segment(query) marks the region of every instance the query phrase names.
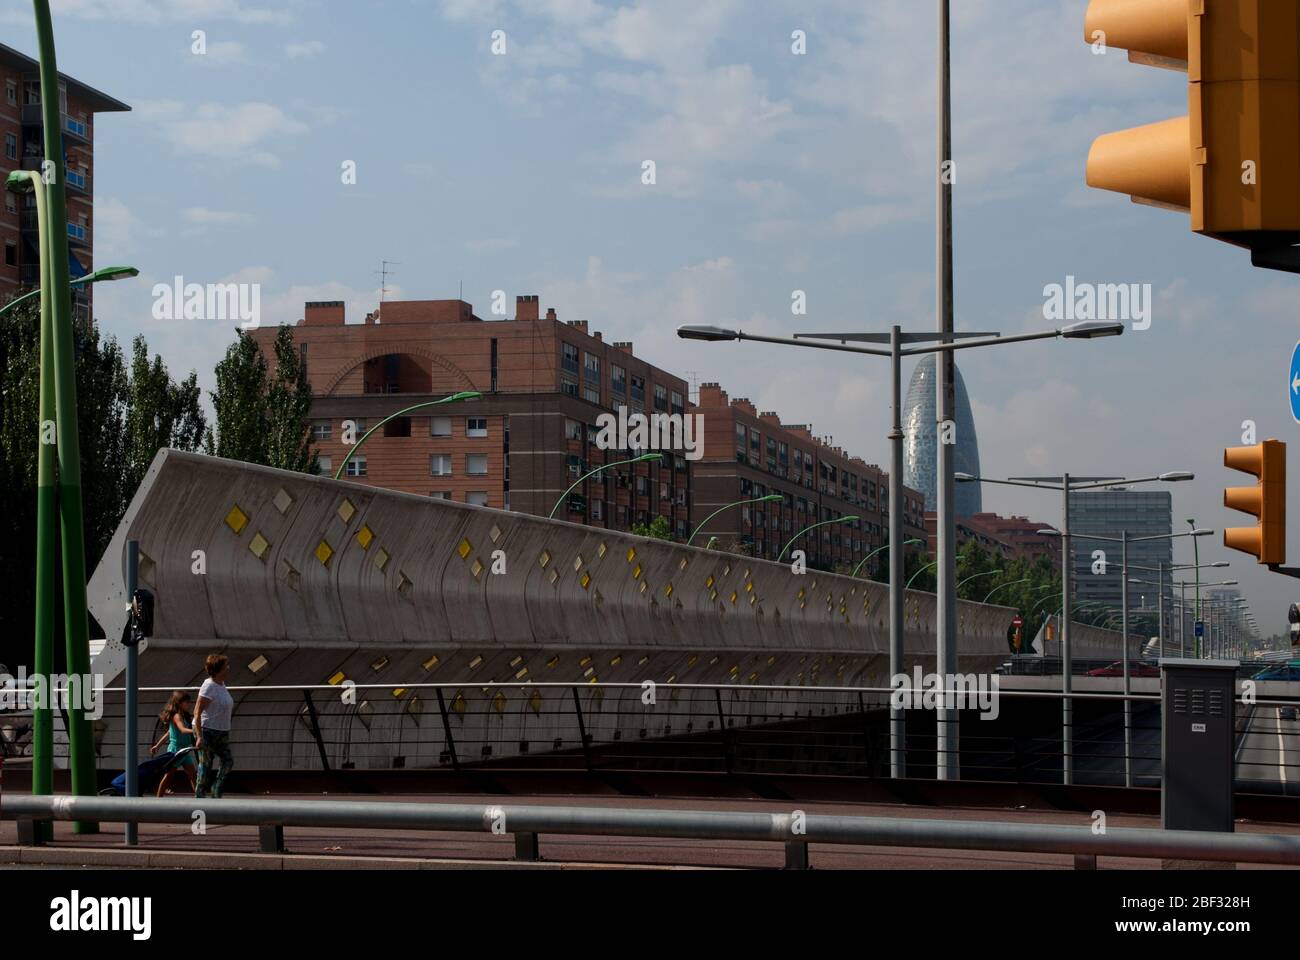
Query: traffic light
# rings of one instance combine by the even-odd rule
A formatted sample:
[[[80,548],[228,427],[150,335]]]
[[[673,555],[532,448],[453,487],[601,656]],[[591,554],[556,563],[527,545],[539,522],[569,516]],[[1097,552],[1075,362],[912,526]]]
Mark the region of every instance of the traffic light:
[[[1253,514],[1260,519],[1255,527],[1224,529],[1224,546],[1254,555],[1261,564],[1282,565],[1286,558],[1286,444],[1271,438],[1254,446],[1225,449],[1224,464],[1230,468],[1255,475],[1259,479],[1255,486],[1227,488],[1224,493],[1224,505],[1229,508]]]
[[[1289,249],[1300,240],[1300,4],[1290,0],[1091,0],[1085,18],[1085,40],[1099,52],[1126,49],[1132,62],[1188,73],[1188,115],[1101,136],[1093,143],[1087,162],[1087,185],[1129,195],[1137,202],[1189,212],[1193,232],[1251,249],[1256,265],[1300,272],[1300,250]]]

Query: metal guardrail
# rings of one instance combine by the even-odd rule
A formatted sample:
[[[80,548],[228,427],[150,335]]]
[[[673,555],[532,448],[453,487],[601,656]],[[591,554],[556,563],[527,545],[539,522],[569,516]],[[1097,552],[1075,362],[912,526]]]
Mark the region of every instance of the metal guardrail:
[[[87,798],[60,795],[6,798],[0,817],[19,821],[20,843],[36,844],[36,822],[56,820],[191,824],[198,809],[208,824],[258,826],[262,852],[284,853],[283,827],[319,827],[513,834],[517,859],[537,860],[539,835],[625,837],[784,842],[787,867],[807,868],[809,843],[1074,855],[1076,868],[1095,868],[1097,856],[1290,865],[1300,865],[1300,836],[1176,831],[1120,827],[1098,834],[1089,826],[852,817],[790,812],[672,811],[631,808],[240,799],[199,802],[192,799]]]

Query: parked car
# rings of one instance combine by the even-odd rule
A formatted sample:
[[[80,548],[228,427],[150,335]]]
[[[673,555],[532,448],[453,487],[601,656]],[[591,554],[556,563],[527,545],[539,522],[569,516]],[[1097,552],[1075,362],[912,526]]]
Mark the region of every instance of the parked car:
[[[1160,677],[1160,671],[1157,665],[1144,661],[1130,662],[1129,677]],[[1088,671],[1088,676],[1097,677],[1123,677],[1123,661],[1117,661],[1107,666],[1098,668]]]

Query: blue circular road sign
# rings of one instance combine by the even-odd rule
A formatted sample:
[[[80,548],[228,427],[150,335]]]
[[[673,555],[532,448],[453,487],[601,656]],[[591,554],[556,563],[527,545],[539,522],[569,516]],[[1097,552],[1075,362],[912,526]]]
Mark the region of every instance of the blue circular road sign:
[[[1288,382],[1288,392],[1292,414],[1297,423],[1300,423],[1300,343],[1297,343],[1292,357]]]

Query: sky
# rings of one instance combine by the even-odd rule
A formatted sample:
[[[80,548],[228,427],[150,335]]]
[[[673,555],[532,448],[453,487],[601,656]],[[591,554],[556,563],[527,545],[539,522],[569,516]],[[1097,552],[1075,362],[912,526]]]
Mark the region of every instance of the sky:
[[[263,324],[297,322],[305,300],[342,300],[357,323],[378,303],[381,260],[391,260],[390,299],[464,298],[488,318],[493,291],[536,295],[563,320],[586,320],[608,340],[630,340],[645,359],[699,382],[713,381],[875,463],[888,463],[888,363],[760,344],[689,344],[674,337],[678,324],[714,323],[777,336],[820,330],[935,329],[936,5],[918,0],[366,0],[53,0],[61,69],[134,107],[96,120],[96,264],[134,263],[142,278],[98,287],[95,310],[103,332],[126,340],[141,332],[177,376],[195,368],[204,387],[234,332],[231,323],[153,319],[154,283],[260,283]],[[1191,234],[1187,217],[1085,187],[1084,161],[1096,135],[1187,113],[1185,75],[1131,64],[1121,50],[1098,55],[1083,39],[1084,0],[961,0],[953,5],[956,328],[1016,334],[1059,326],[1045,317],[1045,287],[1066,282],[1151,285],[1151,324],[1115,339],[1006,345],[962,354],[986,476],[1082,474],[1135,477],[1188,469],[1197,480],[1172,486],[1176,527],[1189,517],[1217,530],[1251,521],[1222,507],[1222,487],[1250,480],[1221,466],[1223,447],[1241,444],[1246,420],[1261,438],[1300,441],[1285,395],[1292,351],[1300,337],[1295,297],[1300,277],[1253,269],[1243,251]],[[1265,633],[1281,631],[1300,586],[1223,547],[1218,537],[1202,539],[1200,561],[1228,560]],[[984,508],[1058,524],[1057,495],[986,486]],[[28,0],[0,0],[0,42],[36,54]],[[1300,462],[1289,483],[1293,513],[1300,509]],[[1289,534],[1291,563],[1300,563],[1300,534]],[[1192,562],[1186,538],[1175,547],[1176,562]],[[806,295],[807,315],[792,313],[797,290]],[[644,162],[655,162],[655,183],[643,183]]]

